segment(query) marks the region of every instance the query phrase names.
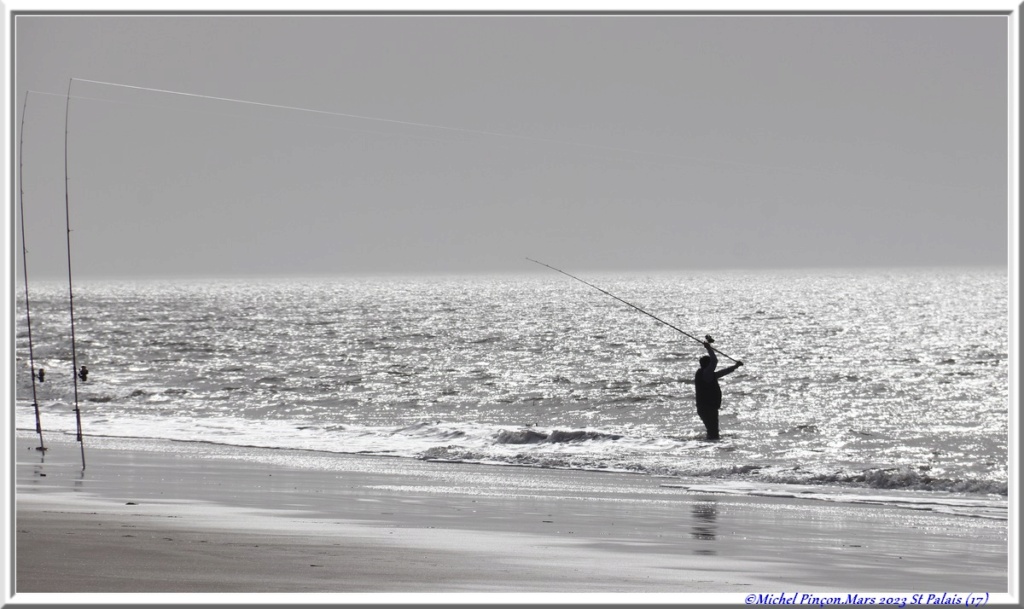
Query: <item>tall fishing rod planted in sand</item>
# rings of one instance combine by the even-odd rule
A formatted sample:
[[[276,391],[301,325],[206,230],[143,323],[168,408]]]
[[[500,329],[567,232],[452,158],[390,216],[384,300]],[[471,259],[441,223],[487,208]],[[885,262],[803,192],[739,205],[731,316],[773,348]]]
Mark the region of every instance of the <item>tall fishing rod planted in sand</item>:
[[[67,251],[69,290],[69,300],[72,361],[73,367],[72,374],[74,385],[74,409],[77,427],[76,438],[80,445],[83,471],[86,467],[82,427],[81,414],[79,406],[78,389],[79,367],[78,369],[76,352],[72,276],[71,253],[71,238],[68,175],[68,128],[71,87],[74,79],[70,79],[69,83],[66,102],[64,150],[65,194],[66,227],[67,237]]]
[[[27,90],[23,106],[19,137],[19,147],[18,151],[19,167],[18,175],[21,234],[23,250],[23,262],[25,303],[27,326],[30,370],[32,377],[32,393],[35,415],[36,431],[39,437],[39,445],[36,450],[42,451],[46,450],[44,443],[37,394],[37,374],[34,361],[34,354],[28,282],[27,249],[26,240],[24,210],[23,161],[24,127],[29,93]],[[42,374],[38,378],[42,381]]]
[[[669,327],[694,340],[703,344],[706,343],[710,344],[714,341],[710,335],[706,335],[703,340],[696,337],[667,322],[631,303],[628,302],[603,289],[573,275],[562,270],[542,262],[527,257],[526,259],[530,261],[548,268],[563,274],[603,293],[621,302]],[[739,361],[713,347],[710,347],[712,350],[734,362]]]

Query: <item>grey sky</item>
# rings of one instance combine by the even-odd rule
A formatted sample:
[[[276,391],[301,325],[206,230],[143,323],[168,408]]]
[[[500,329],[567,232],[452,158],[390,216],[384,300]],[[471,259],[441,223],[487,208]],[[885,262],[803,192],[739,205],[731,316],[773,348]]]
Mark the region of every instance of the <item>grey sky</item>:
[[[75,276],[294,275],[534,271],[525,255],[577,271],[1006,264],[1008,256],[1008,18],[995,16],[18,16],[15,21],[15,128],[28,89],[24,150],[24,183],[30,274],[66,277],[63,178],[65,92],[74,77],[69,130],[69,191]],[[89,84],[85,79],[445,127],[438,129]]]

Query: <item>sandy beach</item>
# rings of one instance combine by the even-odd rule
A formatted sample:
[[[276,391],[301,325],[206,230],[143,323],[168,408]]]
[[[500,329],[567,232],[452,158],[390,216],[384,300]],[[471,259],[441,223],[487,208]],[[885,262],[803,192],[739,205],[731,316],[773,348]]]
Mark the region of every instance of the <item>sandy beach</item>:
[[[639,475],[479,465],[153,441],[86,438],[87,468],[82,472],[78,445],[65,438],[50,438],[45,456],[34,450],[35,437],[19,434],[16,453],[15,601],[68,598],[59,593],[134,593],[142,595],[180,593],[252,593],[263,603],[280,593],[299,594],[299,600],[428,602],[440,593],[449,602],[545,600],[609,603],[628,596],[634,602],[679,602],[706,597],[739,603],[752,593],[1007,593],[1007,522],[890,507],[694,493],[665,485],[668,480]]]

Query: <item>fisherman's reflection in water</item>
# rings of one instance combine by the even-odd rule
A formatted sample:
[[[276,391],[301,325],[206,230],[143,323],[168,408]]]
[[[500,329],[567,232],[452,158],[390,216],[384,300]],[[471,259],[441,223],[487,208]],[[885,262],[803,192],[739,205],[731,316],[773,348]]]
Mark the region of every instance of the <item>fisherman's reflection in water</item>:
[[[694,519],[694,523],[691,535],[692,538],[699,541],[714,541],[716,537],[717,523],[717,503],[713,500],[697,501],[693,506],[692,511]],[[712,556],[717,554],[716,550],[704,547],[697,547],[694,551],[695,554],[700,555]]]

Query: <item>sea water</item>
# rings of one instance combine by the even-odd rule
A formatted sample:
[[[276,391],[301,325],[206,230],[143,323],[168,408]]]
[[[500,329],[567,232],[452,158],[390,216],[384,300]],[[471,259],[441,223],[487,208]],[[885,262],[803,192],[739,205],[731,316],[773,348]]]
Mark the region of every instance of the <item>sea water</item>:
[[[696,341],[581,283],[558,274],[202,280],[75,281],[75,359],[91,373],[76,389],[85,437],[130,437],[519,466],[624,471],[657,478],[663,486],[710,492],[803,496],[830,500],[881,502],[1005,520],[1008,482],[1009,344],[1008,274],[1005,268],[592,274],[585,279],[695,336],[714,335],[716,348],[746,365],[723,379],[722,440],[708,441],[694,406],[693,377],[704,348]],[[30,286],[34,364],[46,370],[45,382],[35,386],[44,434],[74,434],[77,427],[67,283],[34,281]],[[16,425],[22,434],[35,432],[24,294],[18,291],[16,326]],[[720,355],[719,368],[733,363]]]

